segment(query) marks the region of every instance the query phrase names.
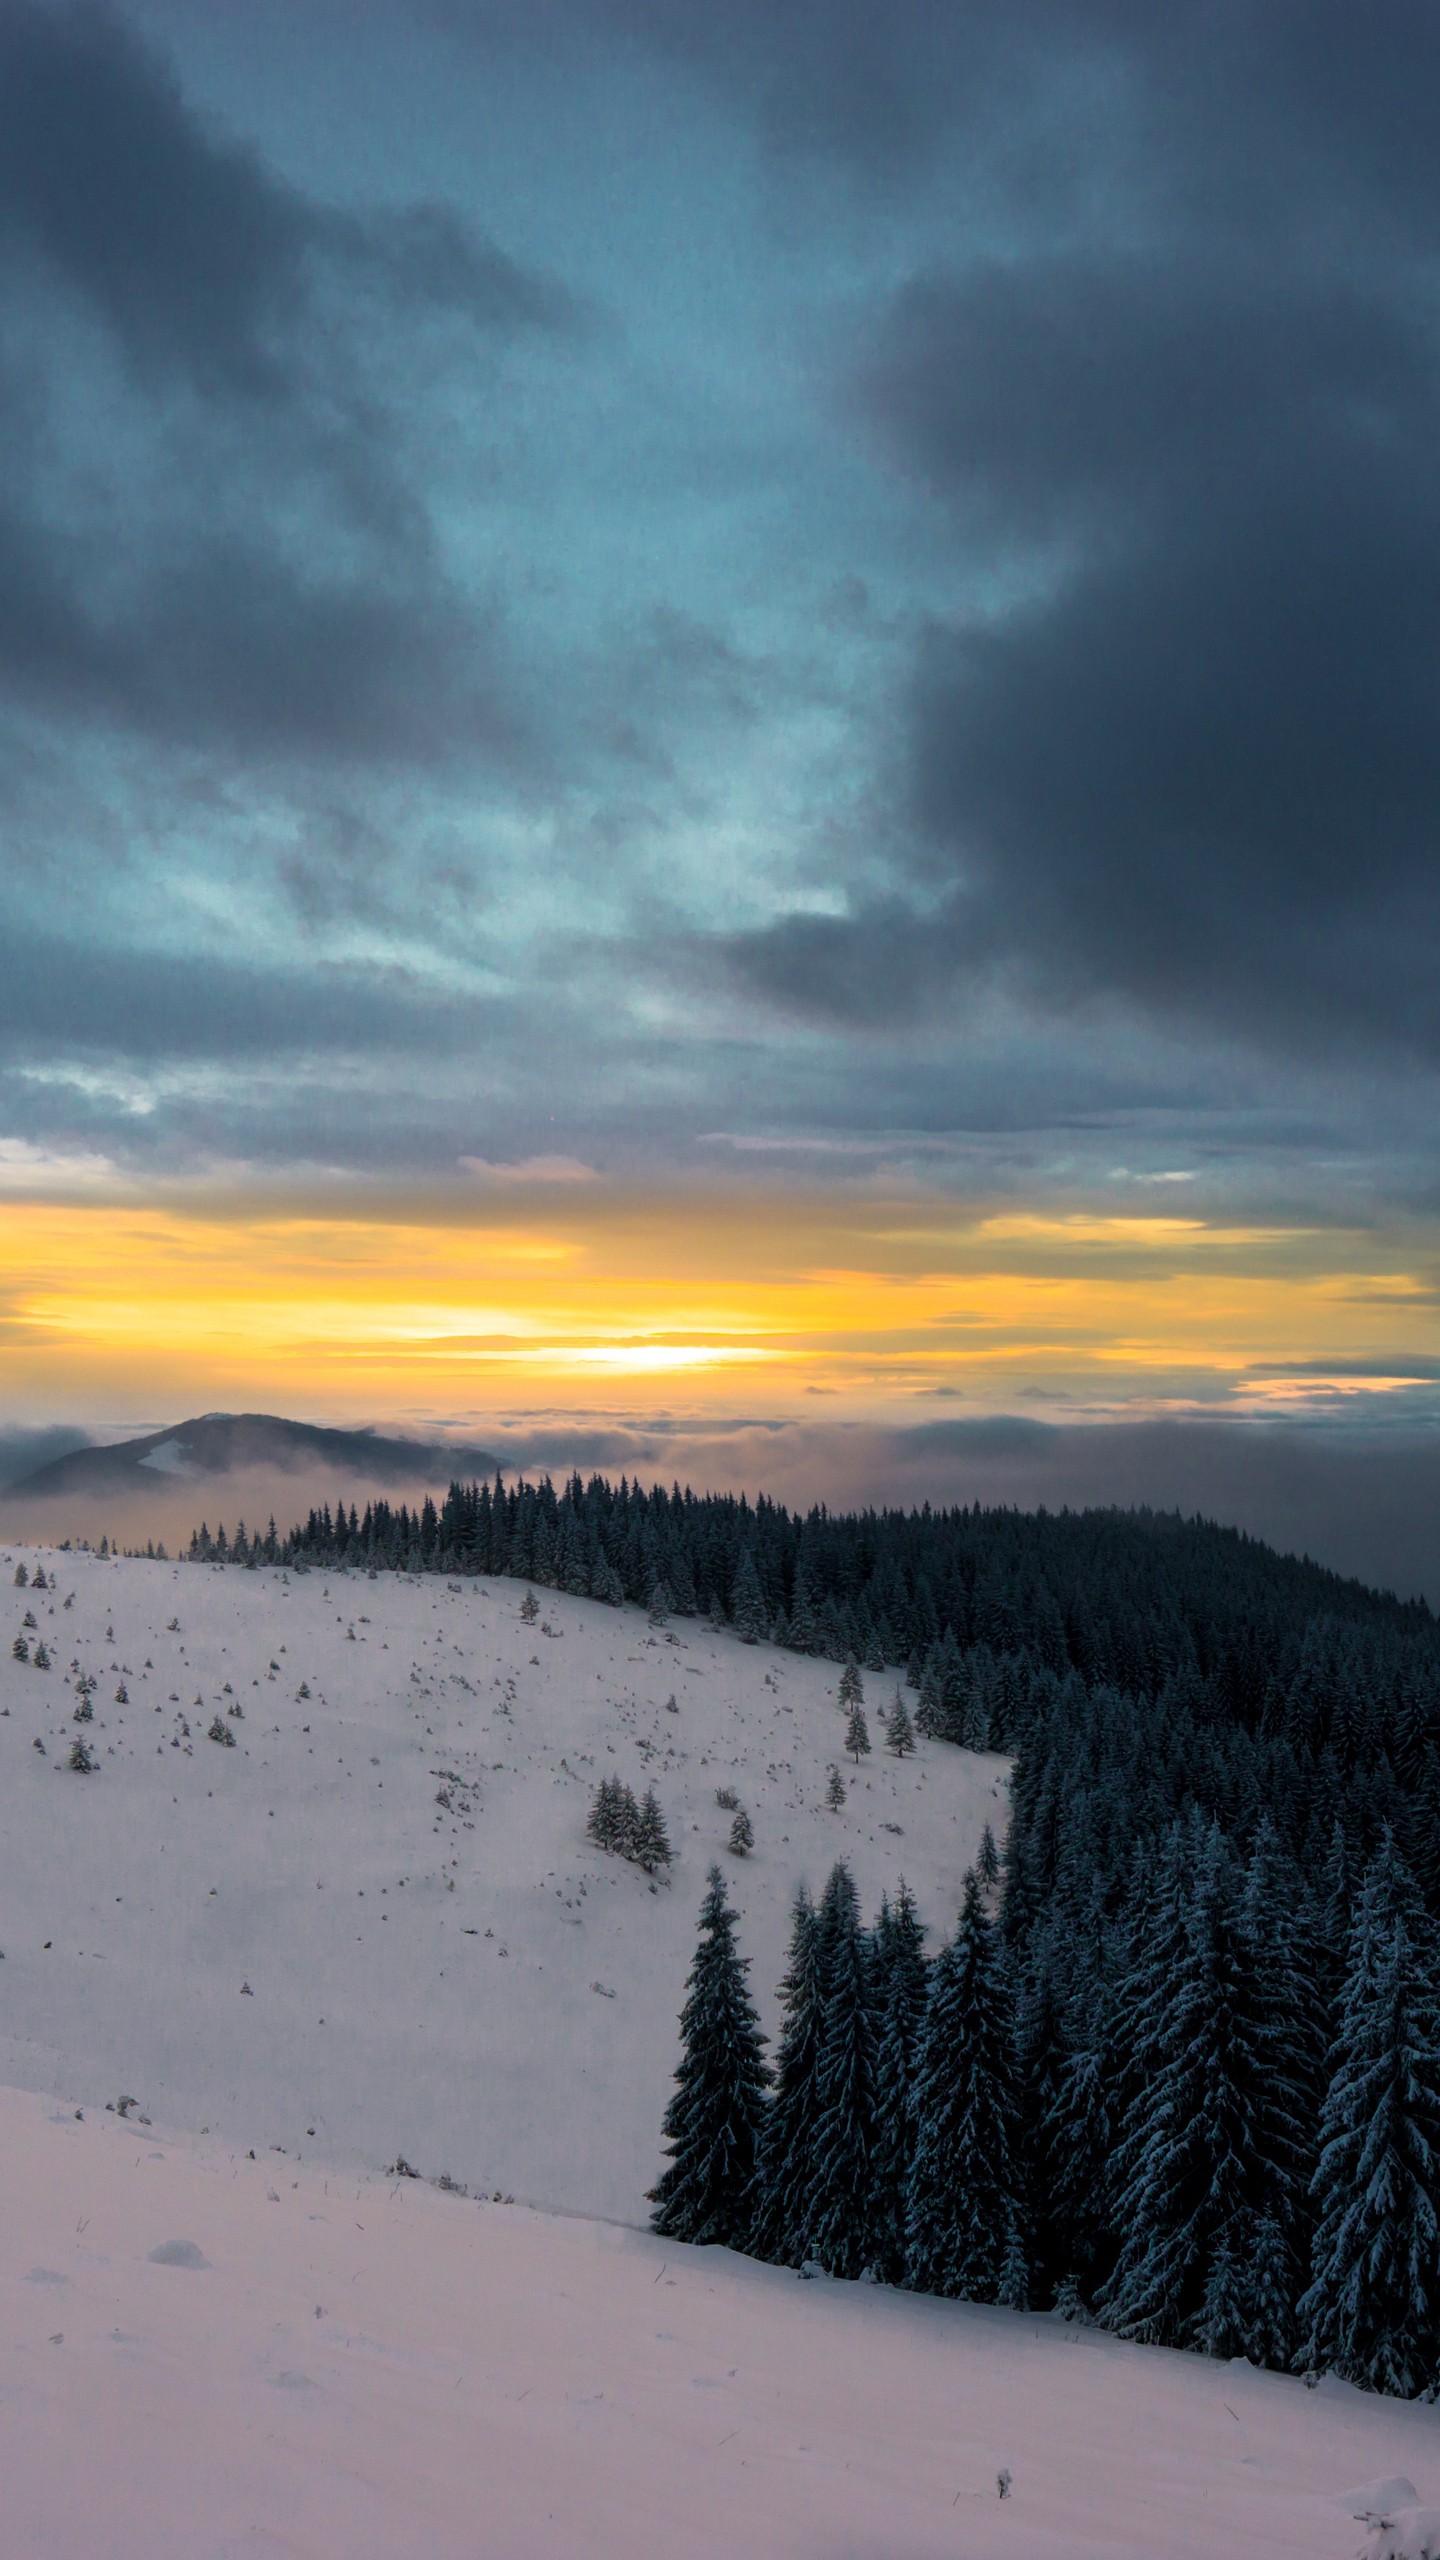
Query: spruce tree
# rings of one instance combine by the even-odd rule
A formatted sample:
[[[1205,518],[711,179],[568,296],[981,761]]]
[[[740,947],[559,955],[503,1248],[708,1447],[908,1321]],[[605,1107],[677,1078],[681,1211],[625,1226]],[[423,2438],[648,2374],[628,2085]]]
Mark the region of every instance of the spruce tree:
[[[923,1929],[908,1889],[902,1880],[894,1907],[884,1906],[875,1935],[876,1997],[878,2039],[875,2059],[871,2199],[871,2246],[875,2268],[886,2282],[901,2283],[905,2265],[905,2206],[915,2139],[915,2067],[928,1993],[928,1968],[923,1951]]]
[[[869,1754],[871,1748],[866,1721],[862,1705],[857,1701],[851,1706],[845,1733],[844,1746],[854,1757],[858,1768],[861,1757]]]
[[[842,1709],[849,1710],[863,1702],[864,1694],[862,1676],[857,1662],[853,1655],[846,1661],[838,1687],[838,1703]]]
[[[657,1866],[669,1866],[672,1854],[660,1806],[653,1789],[647,1789],[634,1826],[633,1844],[626,1852],[650,1874]]]
[[[914,1727],[898,1685],[886,1721],[886,1736],[889,1749],[898,1757],[909,1756],[915,1749]]]
[[[752,1551],[747,1547],[742,1555],[732,1591],[731,1608],[734,1627],[742,1642],[752,1645],[764,1639],[768,1631],[768,1615]]]
[[[817,2106],[811,2154],[811,2174],[803,2217],[806,2251],[831,2275],[854,2278],[871,2262],[871,2210],[875,2040],[870,1949],[861,1922],[855,1885],[844,1863],[835,1864],[817,1913],[817,1970],[820,2017],[816,2081]]]
[[[1314,2192],[1317,2214],[1310,2285],[1299,2305],[1307,2362],[1370,2389],[1411,2397],[1434,2386],[1440,2351],[1440,1990],[1431,1935],[1415,1914],[1412,1890],[1388,1839],[1369,1871],[1351,1934],[1348,1972],[1322,2116]]]
[[[915,2142],[906,2199],[906,2281],[916,2290],[1022,2306],[1025,2297],[1024,2216],[1013,2010],[1002,1957],[974,1872],[967,1876],[959,1925],[933,1966],[915,2073]]]
[[[748,1966],[735,1947],[735,1924],[719,1867],[712,1867],[700,1916],[698,1944],[681,2016],[682,2056],[663,2126],[671,2162],[651,2194],[653,2229],[663,2236],[696,2244],[746,2245],[755,2193],[756,2162],[770,2076],[764,2060],[764,2041],[746,1979]]]
[[[775,2054],[773,2097],[766,2116],[757,2164],[755,2201],[749,2246],[756,2255],[783,2263],[798,2263],[805,2247],[805,2210],[818,2105],[818,2071],[820,2020],[817,1918],[803,1887],[794,1904],[788,1967],[780,1987],[784,2015]]]
[[[1249,2353],[1255,2344],[1246,2284],[1272,2191],[1263,2146],[1262,2097],[1265,2050],[1252,1954],[1239,1921],[1234,1869],[1222,1837],[1214,1827],[1201,1839],[1193,1880],[1184,1895],[1180,1940],[1142,1988],[1142,2005],[1150,2025],[1146,2077],[1137,2089],[1124,2127],[1117,2162],[1121,2245],[1116,2266],[1099,2299],[1105,2323],[1127,2337],[1229,2355]]]
[[[732,1852],[738,1855],[745,1855],[754,1845],[753,1828],[747,1813],[743,1807],[736,1810],[729,1835],[729,1846]]]
[[[826,1791],[826,1803],[829,1810],[836,1811],[843,1809],[846,1799],[846,1788],[838,1766],[832,1764],[829,1773]]]

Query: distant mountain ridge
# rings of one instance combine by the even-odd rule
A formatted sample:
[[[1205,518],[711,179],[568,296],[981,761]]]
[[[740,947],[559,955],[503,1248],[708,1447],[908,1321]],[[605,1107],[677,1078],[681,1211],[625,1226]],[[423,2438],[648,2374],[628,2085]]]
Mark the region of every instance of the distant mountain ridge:
[[[404,1439],[369,1430],[316,1426],[266,1414],[208,1414],[123,1442],[74,1450],[11,1482],[6,1498],[47,1499],[141,1494],[177,1484],[261,1469],[296,1475],[330,1470],[347,1482],[356,1478],[382,1485],[427,1485],[494,1472],[495,1455],[478,1447]]]

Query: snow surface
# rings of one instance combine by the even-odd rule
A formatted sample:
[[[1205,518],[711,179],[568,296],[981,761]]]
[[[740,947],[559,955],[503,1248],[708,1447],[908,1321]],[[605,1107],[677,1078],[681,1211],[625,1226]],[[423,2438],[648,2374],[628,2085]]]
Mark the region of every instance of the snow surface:
[[[927,1743],[905,1764],[884,1754],[876,1710],[891,1683],[867,1681],[873,1751],[838,1816],[822,1800],[842,1732],[833,1667],[541,1593],[549,1637],[519,1620],[520,1586],[168,1566],[45,1552],[58,1591],[15,1591],[0,1553],[0,2348],[0,2551],[118,2560],[374,2560],[680,2554],[911,2560],[1002,2553],[1024,2560],[1420,2553],[1440,2466],[1436,2412],[1118,2342],[1056,2321],[818,2281],[652,2240],[643,2222],[705,1870],[717,1855],[732,1883],[759,2001],[772,2025],[793,1886],[849,1859],[867,1912],[904,1873],[936,1938],[949,1927],[985,1820],[1002,1829],[1006,1764]],[[656,1786],[679,1857],[668,1886],[592,1849],[583,1822],[602,1773]],[[716,1786],[734,1787],[756,1826],[753,1855],[733,1860]],[[55,1660],[48,1674],[9,1659],[27,1607]],[[476,2190],[467,2198],[382,2171],[396,2156]],[[95,1674],[93,1723],[74,1725],[76,1667]],[[65,1765],[82,1730],[100,1764],[85,1778]],[[205,1738],[219,1711],[238,1747]]]
[[[1334,2484],[1378,2472],[1437,2470],[1434,2412],[1115,2341],[1055,2321],[798,2278],[714,2251],[679,2250],[623,2227],[462,2200],[430,2188],[157,2132],[0,2090],[0,2450],[5,2554],[71,2560],[540,2560],[991,2560],[1345,2560],[1368,2537]]]
[[[823,1802],[830,1765],[843,1757],[837,1667],[742,1643],[689,1620],[654,1631],[643,1614],[540,1592],[540,1621],[523,1624],[521,1585],[171,1565],[48,1552],[58,1591],[13,1590],[13,1564],[38,1550],[0,1551],[0,2081],[93,2103],[131,2093],[154,2118],[259,2144],[313,2140],[324,2157],[377,2167],[396,2158],[520,2200],[639,2222],[662,2161],[660,2125],[678,2052],[677,2023],[708,1866],[717,1856],[729,1877],[756,1996],[772,2026],[796,1884],[819,1891],[836,1856],[851,1861],[867,1917],[904,1873],[936,1941],[951,1928],[985,1821],[1003,1834],[1007,1763],[929,1742],[901,1763],[885,1751],[876,1711],[895,1679],[867,1681],[872,1758],[844,1764],[849,1801],[837,1816]],[[603,1774],[656,1790],[677,1855],[668,1884],[592,1847],[584,1823]],[[737,1860],[716,1787],[732,1787],[751,1814],[756,1848]],[[9,1658],[28,1607],[55,1661],[48,1673]],[[76,1727],[73,1663],[96,1676],[93,1723]],[[100,1764],[88,1779],[66,1765],[82,1731]],[[205,1738],[218,1712],[236,1737],[233,1751]]]

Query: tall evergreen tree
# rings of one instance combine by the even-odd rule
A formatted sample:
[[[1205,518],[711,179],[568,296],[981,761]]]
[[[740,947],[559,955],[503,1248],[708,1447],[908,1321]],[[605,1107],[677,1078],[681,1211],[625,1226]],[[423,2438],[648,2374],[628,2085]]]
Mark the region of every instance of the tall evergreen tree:
[[[1440,2350],[1440,1990],[1429,1932],[1415,1919],[1413,1891],[1388,1840],[1368,1873],[1351,1935],[1348,1974],[1321,2121],[1311,2282],[1297,2309],[1306,2335],[1305,2360],[1367,2388],[1412,2397],[1434,2386]]]
[[[887,2283],[901,2283],[905,2268],[905,2208],[915,2141],[915,2071],[926,2006],[929,1970],[923,1951],[923,1930],[911,1894],[902,1879],[894,1906],[883,1906],[875,1937],[876,2005],[879,2024],[875,2062],[871,2188],[871,2246],[874,2266]]]
[[[698,1944],[681,2018],[682,2056],[663,2126],[671,2163],[650,2195],[653,2228],[663,2236],[689,2242],[745,2246],[754,2194],[756,2160],[769,2080],[762,2036],[746,1980],[748,1964],[736,1951],[734,1920],[719,1867],[712,1867],[700,1915]]]
[[[750,2245],[754,2254],[783,2263],[798,2263],[805,2249],[805,2215],[815,2126],[819,2110],[818,2076],[820,2029],[817,1915],[803,1887],[794,1903],[788,1967],[780,1987],[784,2015],[775,2053],[773,2099],[767,2112],[759,2152]]]
[[[1205,1837],[1185,1903],[1181,1939],[1170,1967],[1145,1985],[1144,2001],[1153,2023],[1147,2081],[1135,2092],[1118,2157],[1120,2253],[1100,2300],[1105,2323],[1128,2337],[1228,2354],[1249,2353],[1255,2345],[1247,2285],[1272,2193],[1263,2146],[1261,2095],[1265,2056],[1253,1962],[1239,1920],[1233,1865],[1218,1829]]]
[[[914,2289],[1021,2306],[1027,2291],[1013,2009],[1003,1959],[974,1873],[968,1874],[957,1932],[933,1965],[915,2076],[915,2142],[906,2200],[906,2277]]]
[[[875,2044],[871,1954],[852,1877],[843,1862],[834,1866],[817,1914],[817,1977],[820,2015],[816,2075],[816,2114],[804,2222],[807,2253],[834,2276],[855,2277],[870,2263]]]
[[[768,1614],[752,1550],[747,1546],[741,1557],[732,1592],[731,1609],[735,1630],[744,1643],[754,1644],[764,1639],[768,1631]]]

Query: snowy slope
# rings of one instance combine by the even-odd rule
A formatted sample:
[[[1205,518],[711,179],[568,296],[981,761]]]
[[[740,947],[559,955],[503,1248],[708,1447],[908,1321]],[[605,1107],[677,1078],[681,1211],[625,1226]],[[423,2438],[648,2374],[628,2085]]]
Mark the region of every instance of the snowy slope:
[[[46,1552],[60,1587],[41,1596],[11,1587],[19,1548],[0,1552],[0,2080],[93,2104],[129,2093],[158,2121],[225,2134],[243,2146],[313,2141],[318,2156],[376,2167],[395,2158],[527,2201],[640,2222],[660,2162],[660,2123],[677,2054],[677,2020],[707,1866],[718,1854],[731,1880],[757,1995],[772,2018],[795,1884],[820,1888],[836,1855],[851,1860],[868,1913],[904,1873],[936,1938],[949,1929],[985,1820],[1003,1828],[1005,1763],[929,1743],[901,1764],[886,1753],[876,1713],[887,1683],[868,1684],[873,1749],[838,1816],[823,1801],[843,1733],[834,1666],[742,1644],[690,1621],[651,1631],[642,1613],[540,1594],[548,1636],[520,1621],[521,1586],[164,1565]],[[607,1772],[656,1788],[678,1856],[668,1885],[590,1847],[584,1827],[594,1785]],[[92,1778],[70,1773],[75,1666],[95,1674]],[[732,1786],[752,1816],[755,1852],[733,1860],[716,1786]],[[49,1673],[11,1661],[10,1646],[28,1608],[55,1659]],[[204,1738],[217,1712],[239,1704],[234,1750]]]
[[[1440,2487],[1435,2412],[1100,2338],[1054,2321],[797,2278],[713,2251],[678,2250],[616,2226],[545,2216],[182,2139],[0,2090],[0,2548],[20,2560],[523,2560],[1070,2560],[1343,2560],[1358,2549],[1422,2548],[1366,2535],[1353,2516],[1378,2474]]]
[[[1440,2493],[1436,2412],[1126,2345],[1054,2321],[827,2283],[654,2241],[640,2229],[676,2052],[676,2019],[706,1867],[717,1854],[732,1881],[758,1994],[772,2024],[793,1887],[847,1856],[869,1911],[904,1872],[935,1935],[949,1927],[984,1821],[1003,1822],[1005,1764],[928,1744],[903,1765],[885,1755],[870,1682],[873,1753],[837,1816],[823,1802],[842,1732],[833,1667],[543,1594],[550,1636],[520,1621],[521,1588],[163,1566],[45,1553],[59,1590],[18,1592],[0,1558],[0,2551],[102,2560],[559,2560],[567,2554],[875,2560],[1113,2560],[1420,2553],[1424,2535],[1366,2537],[1357,2482]],[[656,1786],[679,1855],[668,1887],[590,1848],[583,1824],[602,1773]],[[731,1860],[716,1785],[734,1787],[755,1823],[754,1855]],[[400,2152],[431,2180],[443,2171],[500,2205],[381,2174]],[[55,1659],[48,1673],[9,1658],[27,1608]],[[75,1725],[76,1677],[94,1674],[94,1723]],[[101,1764],[90,1778],[65,1766],[82,1731]],[[218,1711],[238,1739],[230,1750],[205,1738]],[[125,2094],[154,2124],[104,2111]]]

